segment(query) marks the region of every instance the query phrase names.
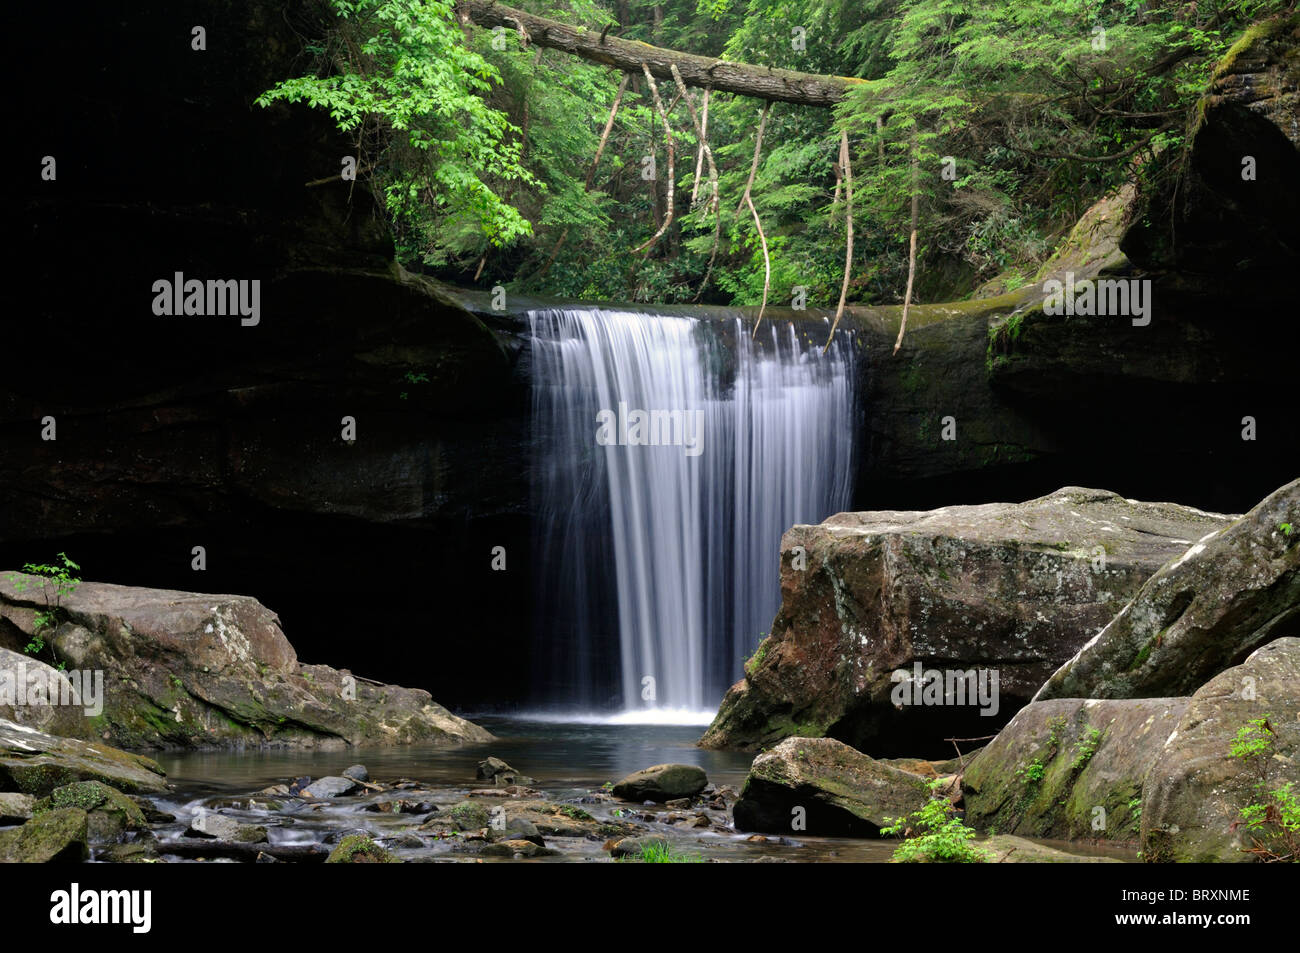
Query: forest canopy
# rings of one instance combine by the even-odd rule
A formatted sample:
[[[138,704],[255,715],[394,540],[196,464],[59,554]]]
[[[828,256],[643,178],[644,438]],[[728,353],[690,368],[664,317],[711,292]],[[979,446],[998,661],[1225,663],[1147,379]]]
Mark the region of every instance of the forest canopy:
[[[597,53],[612,40],[635,41],[724,64],[749,64],[759,79],[770,69],[850,79],[834,106],[809,105],[702,87],[702,82],[595,62],[488,2],[437,0],[330,0],[307,51],[309,68],[264,93],[258,103],[302,102],[326,111],[356,144],[358,167],[384,201],[403,263],[451,281],[495,284],[582,299],[753,304],[786,301],[801,287],[810,305],[833,307],[841,294],[852,197],[852,251],[846,290],[849,301],[898,303],[908,287],[909,236],[916,232],[916,301],[963,296],[991,278],[1007,289],[1029,281],[1056,241],[1096,197],[1134,177],[1177,174],[1194,109],[1218,59],[1251,23],[1289,8],[1282,0],[996,0],[516,0],[518,10],[565,25]]]

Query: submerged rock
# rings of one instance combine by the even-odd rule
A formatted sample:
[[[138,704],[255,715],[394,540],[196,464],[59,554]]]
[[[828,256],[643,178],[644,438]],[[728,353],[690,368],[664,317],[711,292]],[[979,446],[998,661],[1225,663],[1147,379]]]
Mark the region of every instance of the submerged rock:
[[[1134,502],[1107,491],[1068,487],[1026,503],[947,507],[933,511],[844,513],[815,526],[795,526],[783,537],[781,559],[782,604],[770,634],[747,665],[745,677],[730,689],[700,745],[748,750],[791,736],[831,736],[878,755],[951,754],[948,738],[990,735],[1027,702],[1055,670],[1098,632],[1159,567],[1208,533],[1230,524],[1233,518],[1172,504]]]
[[[636,802],[650,801],[661,802],[682,798],[691,798],[700,793],[708,784],[707,776],[702,769],[694,765],[669,763],[652,766],[630,774],[614,785],[612,791],[615,797]]]
[[[1136,841],[1145,778],[1187,707],[1186,697],[1124,700],[1063,699],[1034,703],[1023,709],[968,766],[962,780],[966,821],[979,830],[1043,838]]]
[[[1261,645],[1284,635],[1300,635],[1300,483],[1299,479],[1277,490],[1239,520],[1199,537],[1195,544],[1159,569],[1104,629],[1053,675],[1037,694],[1037,698],[1121,698],[1187,695]]]
[[[1268,822],[1254,831],[1242,823],[1242,809],[1252,804],[1264,804],[1268,793],[1290,783],[1293,796],[1300,793],[1300,638],[1282,638],[1253,652],[1241,665],[1225,670],[1194,693],[1173,732],[1152,762],[1142,802],[1141,839],[1144,858],[1150,861],[1207,862],[1247,862],[1258,858],[1248,850],[1260,845],[1277,851],[1276,825]],[[1256,733],[1264,743],[1259,757],[1245,761],[1231,752],[1239,731],[1257,719],[1267,719],[1267,728]]]
[[[755,759],[732,813],[736,830],[776,833],[806,832],[811,835],[850,836],[875,836],[895,819],[919,810],[929,799],[929,787],[921,777],[884,764],[832,738],[790,738]]]
[[[32,863],[77,862],[87,860],[89,853],[86,811],[73,807],[39,813],[16,830],[0,831],[0,863]]]
[[[136,794],[157,793],[166,790],[165,776],[160,766],[149,758],[119,750],[104,744],[54,736],[5,720],[0,720],[0,790],[21,792],[43,797],[58,788],[76,781],[99,780],[123,792]]]
[[[425,691],[376,684],[328,666],[300,664],[274,613],[251,597],[170,591],[85,582],[61,601],[64,620],[47,639],[70,668],[103,671],[106,686],[103,713],[93,721],[99,736],[123,747],[272,744],[308,747],[406,743],[453,744],[490,742],[492,734],[437,705]],[[31,635],[33,609],[42,604],[38,586],[19,590],[22,574],[0,574],[0,614],[21,632]]]

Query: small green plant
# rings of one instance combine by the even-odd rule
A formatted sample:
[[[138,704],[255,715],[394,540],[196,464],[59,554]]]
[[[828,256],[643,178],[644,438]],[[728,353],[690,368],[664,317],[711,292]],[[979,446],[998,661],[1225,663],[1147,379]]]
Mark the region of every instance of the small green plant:
[[[593,816],[588,812],[583,809],[573,805],[561,805],[558,812],[572,819],[580,821],[588,821],[593,820]]]
[[[1131,813],[1131,829],[1134,834],[1139,834],[1142,810],[1141,805],[1141,796],[1130,799],[1128,803],[1128,807]]]
[[[1293,531],[1293,525],[1288,522],[1283,522],[1278,525],[1279,532],[1282,532],[1284,536],[1290,537]]]
[[[25,563],[21,569],[26,576],[10,575],[9,580],[16,592],[21,593],[33,587],[30,578],[34,576],[39,578],[44,607],[35,612],[33,630],[24,651],[38,658],[47,646],[44,633],[55,630],[64,615],[61,604],[63,598],[75,592],[83,580],[72,574],[80,571],[81,567],[70,559],[63,551],[57,554],[57,562],[50,564]],[[49,646],[51,656],[61,669],[65,666],[54,655],[53,647]]]
[[[675,850],[670,844],[659,842],[652,842],[644,844],[638,859],[645,863],[703,863],[703,857],[698,854],[689,854]]]
[[[1035,759],[1034,761],[1017,769],[1016,776],[1022,779],[1027,786],[1041,782],[1045,776],[1046,770],[1045,764],[1039,759]]]
[[[987,851],[969,842],[976,837],[976,831],[968,827],[957,814],[946,796],[939,793],[944,779],[929,781],[930,799],[923,807],[906,818],[897,818],[888,826],[880,829],[883,836],[901,836],[907,839],[894,850],[893,858],[895,862],[979,863],[991,861],[991,854]]]
[[[1265,715],[1248,722],[1239,728],[1230,748],[1231,756],[1240,760],[1254,776],[1255,799],[1240,810],[1239,817],[1231,826],[1232,831],[1244,827],[1254,845],[1246,850],[1264,862],[1300,862],[1300,800],[1291,781],[1276,784],[1272,778],[1277,734],[1272,725],[1272,715]]]
[[[744,669],[746,674],[750,674],[761,665],[766,655],[768,647],[768,640],[765,633],[760,633],[760,642],[755,652],[751,658],[744,663]]]
[[[1080,770],[1087,765],[1095,753],[1103,736],[1103,732],[1095,727],[1090,726],[1078,743],[1075,750],[1076,754],[1071,766],[1071,770]]]

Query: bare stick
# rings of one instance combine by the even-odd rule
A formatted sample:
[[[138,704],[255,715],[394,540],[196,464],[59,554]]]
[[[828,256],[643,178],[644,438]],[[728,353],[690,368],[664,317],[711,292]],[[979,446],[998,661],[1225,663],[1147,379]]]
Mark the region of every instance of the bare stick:
[[[755,339],[764,314],[770,285],[770,256],[765,237],[757,211],[752,200],[752,186],[755,180],[760,157],[762,141],[771,104],[768,100],[763,107],[759,126],[756,137],[755,151],[750,173],[742,199],[742,208],[747,204],[752,214],[759,236],[765,264],[765,277],[761,307],[751,337]]]
[[[707,147],[706,142],[708,118],[708,112],[711,90],[707,88],[703,92],[702,109],[702,119],[697,125],[697,130],[699,137],[699,147],[697,151],[697,161],[694,174],[690,206],[693,210],[696,206],[699,188],[699,181],[703,168],[704,154]],[[679,78],[680,74],[674,64],[673,71],[675,81],[684,86],[684,81]]]
[[[840,160],[839,164],[843,174],[846,198],[846,223],[847,231],[846,254],[841,292],[835,317],[823,353],[828,351],[839,323],[845,310],[847,291],[850,281],[854,233],[852,177],[851,162],[847,131],[842,129],[840,148]]]
[[[903,340],[912,295],[915,271],[919,210],[918,181],[918,160],[914,153],[912,165],[911,228],[909,247],[909,256],[908,275],[902,317],[899,333],[893,349],[895,355],[900,348]]]
[[[666,212],[663,222],[653,236],[641,245],[631,250],[633,253],[645,250],[647,258],[651,249],[672,223],[674,214],[674,141],[667,113],[660,97],[656,83],[647,65],[643,63],[642,70],[651,90],[655,106],[664,128],[666,138],[668,179],[666,197]]]

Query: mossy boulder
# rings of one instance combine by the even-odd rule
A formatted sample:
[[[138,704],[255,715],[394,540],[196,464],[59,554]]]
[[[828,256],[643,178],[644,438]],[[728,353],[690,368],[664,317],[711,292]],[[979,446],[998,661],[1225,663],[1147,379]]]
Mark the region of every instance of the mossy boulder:
[[[79,808],[71,807],[39,813],[21,827],[13,830],[0,831],[0,863],[34,863],[81,862],[89,858],[89,847],[87,813]]]
[[[142,830],[148,827],[143,811],[133,800],[115,789],[99,781],[82,781],[58,788],[35,805],[35,814],[74,807],[88,813],[88,835],[92,843],[104,843],[118,840],[127,830]]]
[[[1142,850],[1147,861],[1208,862],[1250,862],[1258,856],[1249,852],[1260,839],[1267,847],[1269,827],[1252,833],[1245,825],[1238,825],[1243,807],[1264,802],[1266,793],[1290,782],[1293,792],[1300,792],[1300,638],[1282,638],[1255,651],[1242,664],[1223,671],[1195,692],[1170,737],[1153,761],[1142,801],[1141,830]],[[1272,743],[1257,764],[1250,764],[1230,754],[1237,732],[1252,720],[1268,718]]]
[[[159,793],[167,789],[165,774],[157,763],[147,757],[119,750],[106,744],[53,736],[10,721],[0,720],[0,791],[17,791],[40,797],[48,795],[59,788],[80,781],[100,781],[120,791],[133,794]]]
[[[1105,625],[1155,571],[1198,539],[1229,524],[1233,518],[1173,504],[1137,502],[1103,490],[1069,487],[1026,503],[947,507],[931,511],[883,511],[839,514],[816,526],[795,526],[782,537],[781,605],[760,658],[728,692],[701,743],[705,747],[753,749],[793,735],[834,737],[876,756],[950,757],[953,748],[944,738],[989,736],[1031,699],[1044,681]],[[941,704],[905,691],[899,701],[900,676],[912,680],[918,665],[945,678]],[[947,695],[948,674],[970,673],[963,696]],[[982,671],[987,698],[976,697]]]
[[[331,851],[325,863],[332,864],[401,863],[400,859],[384,848],[375,843],[368,835],[358,835],[345,836]]]
[[[1196,537],[1196,542],[1158,570],[1104,628],[1050,678],[1035,698],[1122,698],[1189,695],[1214,676],[1241,661],[1256,648],[1280,636],[1300,634],[1300,483],[1298,479],[1271,494],[1242,518]]]
[[[1023,709],[968,766],[962,780],[967,822],[978,830],[1042,838],[1136,841],[1145,777],[1187,706],[1186,697],[1112,701],[1065,699],[1034,703]]]
[[[929,787],[923,778],[881,763],[837,740],[822,738],[790,738],[755,759],[734,808],[733,815],[736,830],[833,836],[873,836],[895,819],[919,810],[929,799]]]
[[[489,826],[490,820],[490,814],[487,808],[482,803],[466,800],[455,805],[446,813],[454,829],[461,831],[471,831],[480,830]]]

